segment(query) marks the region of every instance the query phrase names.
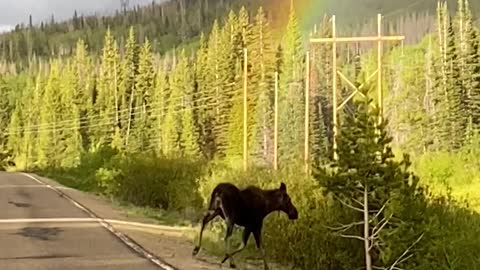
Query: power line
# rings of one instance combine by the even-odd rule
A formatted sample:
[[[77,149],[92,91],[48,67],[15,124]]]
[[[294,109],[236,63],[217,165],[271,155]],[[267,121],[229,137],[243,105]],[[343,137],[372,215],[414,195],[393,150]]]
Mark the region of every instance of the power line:
[[[57,122],[52,122],[34,125],[28,127],[31,129],[38,129],[55,127],[58,125],[78,125],[94,123],[113,118],[116,118],[116,113],[123,115],[118,117],[125,117],[129,115],[136,115],[133,112],[144,107],[144,105],[140,105],[135,107],[124,109],[117,111],[107,112],[107,117],[97,114],[93,117],[88,116],[77,118],[64,120]],[[181,96],[174,99],[167,100],[168,104],[166,106],[159,108],[155,108],[158,110],[167,109],[171,102],[177,102],[181,101],[186,98]],[[213,100],[217,97],[207,97],[193,100],[192,102],[199,102]],[[239,93],[238,89],[234,89],[229,91],[221,93],[226,95],[234,94],[235,92]],[[160,104],[164,102],[154,102],[156,103],[146,104],[147,107],[155,106]],[[13,133],[12,131],[21,130],[25,130],[22,128],[18,129],[9,129],[8,132]],[[127,112],[132,110],[132,113],[126,115],[121,113]],[[217,104],[206,104],[210,106],[214,106]],[[114,110],[116,108],[111,108]]]
[[[19,130],[12,132],[7,132],[3,134],[7,136],[13,135],[17,135],[20,133],[25,134],[38,133],[53,132],[51,131],[60,132],[70,130],[74,130],[78,129],[104,126],[115,125],[116,121],[115,117],[111,117],[109,118],[105,118],[93,123],[88,123],[88,125],[84,126],[79,125],[78,123],[73,126],[63,126],[56,127],[55,123],[51,124],[48,128],[40,129],[31,127],[27,129],[23,128]],[[194,110],[204,108],[208,108],[212,106],[220,105],[220,103],[213,104],[207,104],[203,105],[186,107],[179,109],[174,112],[179,113],[184,112],[188,110]],[[124,117],[136,115],[141,114],[146,114],[158,111],[165,109],[165,107],[160,108],[156,108],[144,111],[139,111],[132,113],[128,115],[124,115]],[[153,118],[164,115],[162,114],[153,114],[148,116]],[[231,98],[230,101],[234,101],[239,100],[244,97]],[[143,107],[142,105],[138,107]]]

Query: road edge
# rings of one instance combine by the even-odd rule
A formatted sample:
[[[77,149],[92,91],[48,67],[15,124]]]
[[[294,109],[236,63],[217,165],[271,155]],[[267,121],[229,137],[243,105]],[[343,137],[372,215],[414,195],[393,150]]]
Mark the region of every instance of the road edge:
[[[167,263],[155,255],[144,248],[132,239],[131,238],[115,229],[109,222],[103,218],[98,216],[94,212],[72,198],[68,195],[57,188],[51,185],[46,183],[34,176],[28,173],[21,172],[20,174],[25,176],[31,179],[40,184],[45,186],[55,192],[61,196],[94,219],[97,219],[99,224],[108,231],[116,238],[118,239],[136,253],[141,256],[148,260],[155,265],[159,267],[163,270],[180,270]]]

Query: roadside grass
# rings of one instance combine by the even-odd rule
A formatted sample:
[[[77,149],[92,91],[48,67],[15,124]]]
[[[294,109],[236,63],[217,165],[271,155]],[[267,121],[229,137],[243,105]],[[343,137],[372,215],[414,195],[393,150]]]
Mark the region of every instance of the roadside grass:
[[[265,218],[264,241],[269,263],[273,265],[275,260],[287,265],[291,263],[302,269],[350,269],[348,265],[339,265],[328,268],[323,268],[329,261],[342,262],[354,264],[358,260],[353,258],[351,252],[356,249],[351,243],[336,238],[321,228],[326,219],[333,218],[337,213],[329,211],[323,196],[315,193],[315,183],[306,178],[299,177],[296,170],[276,173],[262,170],[253,170],[245,174],[229,166],[213,165],[201,170],[192,166],[192,171],[184,170],[192,163],[145,156],[138,156],[126,161],[114,156],[107,158],[85,157],[83,164],[71,169],[57,169],[31,170],[39,175],[53,179],[65,186],[107,198],[115,206],[121,209],[127,216],[148,218],[155,224],[176,227],[189,228],[182,231],[185,240],[190,241],[192,250],[197,240],[205,204],[214,185],[220,181],[230,181],[242,186],[253,184],[265,187],[275,187],[280,180],[286,181],[293,199],[306,217],[292,225],[283,217],[275,215]],[[425,242],[416,260],[420,268],[444,265],[441,254],[448,251],[450,257],[462,261],[461,265],[471,267],[479,265],[470,254],[478,247],[475,240],[480,228],[478,216],[443,200],[430,202],[423,211],[429,218],[423,223],[418,224],[420,230],[426,229],[430,234],[431,240]],[[480,214],[480,184],[477,166],[465,166],[465,160],[446,155],[419,157],[414,164],[414,170],[424,184],[429,184],[430,190],[435,194],[458,200],[467,199],[469,208]],[[217,218],[205,228],[201,251],[219,263],[225,253],[224,237],[225,227],[223,220]],[[252,236],[245,250],[235,256],[235,262],[243,269],[251,269],[256,265],[261,265],[261,258]],[[241,244],[241,231],[237,226],[231,239],[231,250],[236,249]],[[159,193],[167,193],[168,207],[156,204]],[[124,185],[132,191],[126,193],[115,189],[117,184]],[[450,243],[453,247],[448,247],[445,243]],[[458,236],[458,231],[462,231],[462,235]],[[425,257],[426,251],[431,257]],[[283,269],[280,265],[274,269]]]

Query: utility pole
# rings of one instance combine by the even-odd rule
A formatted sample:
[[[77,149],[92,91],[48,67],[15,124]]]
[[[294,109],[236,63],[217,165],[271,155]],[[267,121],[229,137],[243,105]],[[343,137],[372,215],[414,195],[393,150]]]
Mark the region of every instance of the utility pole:
[[[332,86],[333,124],[333,146],[334,160],[338,160],[337,146],[338,126],[338,113],[355,95],[359,94],[365,97],[363,93],[360,91],[365,85],[365,84],[376,76],[377,78],[377,102],[379,111],[378,124],[379,126],[383,121],[383,110],[384,106],[383,99],[382,74],[383,64],[383,44],[388,41],[395,42],[404,41],[406,36],[383,36],[382,31],[382,18],[381,14],[377,14],[377,36],[345,37],[337,37],[336,32],[336,24],[335,15],[331,17],[332,27],[332,38],[311,38],[310,43],[328,43],[332,44]],[[337,67],[337,44],[342,43],[358,43],[361,42],[377,42],[377,68],[367,79],[363,84],[358,87],[347,78]],[[338,77],[342,80],[355,91],[339,105],[338,104],[337,81]]]

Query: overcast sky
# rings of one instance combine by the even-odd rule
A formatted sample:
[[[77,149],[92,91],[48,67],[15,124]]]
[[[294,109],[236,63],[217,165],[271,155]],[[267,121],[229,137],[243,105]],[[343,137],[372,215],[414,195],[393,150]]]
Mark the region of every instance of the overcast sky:
[[[34,23],[44,20],[54,14],[56,20],[66,19],[72,16],[75,10],[80,14],[89,14],[95,12],[106,12],[114,10],[120,7],[121,0],[0,0],[0,31],[5,30],[5,29],[21,22],[27,23],[29,14],[32,14]],[[153,0],[130,0],[130,5],[137,4],[142,4],[151,3]],[[160,2],[162,0],[155,0],[156,2]]]

